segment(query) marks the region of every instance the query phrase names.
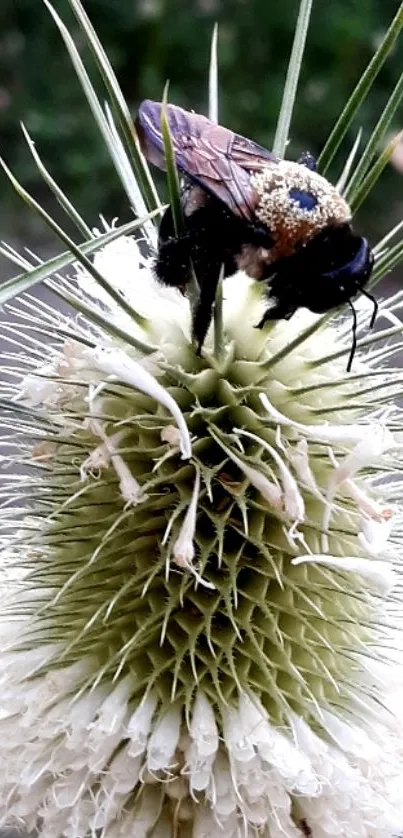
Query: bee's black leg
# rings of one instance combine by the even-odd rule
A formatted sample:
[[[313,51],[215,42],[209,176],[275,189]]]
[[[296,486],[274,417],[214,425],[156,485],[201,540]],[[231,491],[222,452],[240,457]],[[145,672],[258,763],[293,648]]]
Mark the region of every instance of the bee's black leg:
[[[211,248],[211,233],[207,230],[208,238],[195,248],[192,255],[194,270],[200,289],[200,297],[193,316],[192,331],[192,337],[196,344],[198,355],[200,353],[210,325],[212,318],[218,284],[221,272],[223,268],[223,278],[233,275],[237,269],[237,264],[232,254],[222,248],[216,242],[215,253]]]
[[[202,272],[200,262],[195,267],[195,272],[200,288],[200,296],[193,316],[192,329],[192,337],[196,345],[199,356],[212,319],[213,310],[220,272],[221,266],[219,263],[211,264],[204,263]]]
[[[157,277],[163,284],[172,287],[183,288],[189,280],[190,276],[190,254],[187,242],[177,238],[173,238],[159,244],[158,254],[154,263],[154,270]]]
[[[299,305],[290,304],[290,302],[285,300],[281,302],[276,300],[275,304],[266,311],[260,321],[255,328],[263,328],[266,323],[270,321],[274,321],[283,319],[288,320],[293,316]]]
[[[188,232],[176,236],[172,211],[169,206],[163,216],[160,225],[158,247],[158,253],[154,263],[154,270],[157,277],[163,284],[172,287],[183,288],[189,280],[190,276],[190,244]]]
[[[236,232],[238,239],[240,223],[231,213],[225,213],[220,203],[214,199],[208,199],[208,203],[200,207],[189,215],[184,216],[185,230],[176,236],[171,208],[167,209],[162,219],[159,232],[158,254],[154,266],[157,277],[163,284],[179,288],[184,291],[189,283],[194,272],[200,291],[199,299],[193,315],[192,328],[192,337],[200,354],[212,317],[218,282],[222,266],[224,267],[223,277],[231,275],[237,271],[237,265],[234,254],[234,237]],[[245,232],[243,224],[240,231]]]
[[[192,337],[197,347],[199,355],[211,322],[214,304],[221,267],[221,260],[209,258],[208,248],[204,242],[197,242],[195,247],[194,236],[185,236],[172,237],[164,241],[160,238],[158,254],[154,266],[155,273],[160,281],[165,285],[180,288],[184,290],[191,277],[191,271],[194,270],[200,291],[200,296],[195,310],[193,314],[192,331]],[[236,267],[234,263],[226,274],[235,272]]]

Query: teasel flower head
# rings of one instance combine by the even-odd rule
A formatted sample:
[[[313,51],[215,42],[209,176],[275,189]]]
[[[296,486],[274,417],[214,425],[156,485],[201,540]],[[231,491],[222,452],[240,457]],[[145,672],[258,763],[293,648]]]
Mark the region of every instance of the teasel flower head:
[[[193,350],[189,298],[157,283],[153,274],[155,235],[153,214],[144,219],[142,241],[130,235],[139,220],[121,229],[103,224],[79,249],[19,184],[3,163],[20,194],[59,234],[70,251],[38,266],[3,248],[24,270],[2,289],[2,301],[9,299],[3,333],[11,344],[3,359],[2,410],[2,560],[0,752],[0,825],[38,829],[43,838],[127,838],[302,838],[393,838],[403,829],[401,684],[402,422],[401,407],[402,373],[395,361],[401,347],[403,293],[379,303],[378,331],[368,332],[367,300],[357,301],[358,347],[352,373],[346,374],[352,323],[342,312],[320,318],[301,310],[290,320],[255,329],[265,307],[262,286],[241,274],[225,280],[216,301],[215,320],[200,358]],[[140,216],[146,214],[123,142],[109,112],[103,113],[67,29],[47,2],[66,43],[131,202]],[[351,153],[338,186],[354,208],[382,166],[364,151],[353,175]],[[125,129],[127,114],[112,71],[78,0],[70,2],[91,45]],[[376,280],[401,259],[403,244],[389,245],[390,234],[376,247]],[[28,293],[40,278],[77,313],[63,313]],[[310,4],[302,1],[289,77],[296,78]],[[295,89],[287,83],[275,149],[283,153]],[[29,147],[48,182],[85,237],[86,225],[45,170],[28,135]],[[375,58],[378,70],[403,23],[402,6]],[[144,162],[132,146],[148,201],[155,190]],[[335,151],[343,133],[339,124],[321,160],[323,167]],[[209,82],[215,81],[215,40]],[[57,272],[70,264],[68,277]]]

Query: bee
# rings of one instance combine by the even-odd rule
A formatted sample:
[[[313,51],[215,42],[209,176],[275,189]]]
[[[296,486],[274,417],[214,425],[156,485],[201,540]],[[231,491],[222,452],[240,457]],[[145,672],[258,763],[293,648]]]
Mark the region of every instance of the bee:
[[[348,302],[353,312],[353,342],[347,369],[350,370],[356,346],[356,316],[352,300],[360,291],[372,300],[374,307],[371,326],[375,319],[378,304],[365,290],[373,265],[373,255],[367,240],[353,231],[350,208],[337,189],[318,173],[315,158],[306,151],[296,162],[284,160],[250,140],[198,114],[167,104],[166,111],[177,168],[184,178],[181,194],[184,230],[176,235],[172,209],[168,207],[161,221],[155,271],[158,278],[163,284],[185,290],[194,271],[200,290],[199,299],[193,315],[192,335],[200,354],[211,320],[221,270],[224,278],[242,269],[250,278],[266,283],[268,306],[256,328],[262,328],[268,321],[289,320],[298,308],[304,307],[315,313],[323,313]],[[162,103],[145,100],[140,106],[136,123],[141,147],[147,160],[161,169],[165,169],[164,146],[161,128]]]

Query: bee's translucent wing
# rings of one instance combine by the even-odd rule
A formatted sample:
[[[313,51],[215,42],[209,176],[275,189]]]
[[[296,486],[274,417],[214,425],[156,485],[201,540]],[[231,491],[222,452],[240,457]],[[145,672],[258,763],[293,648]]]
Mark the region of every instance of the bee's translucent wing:
[[[178,169],[196,183],[222,201],[236,214],[251,221],[253,220],[257,197],[250,183],[250,173],[258,170],[270,164],[274,165],[279,161],[273,154],[251,141],[227,129],[212,122],[204,116],[188,112],[177,106],[167,105],[166,109],[174,152]],[[164,170],[164,146],[161,129],[161,103],[145,100],[141,105],[138,112],[137,126],[143,151],[148,160]]]

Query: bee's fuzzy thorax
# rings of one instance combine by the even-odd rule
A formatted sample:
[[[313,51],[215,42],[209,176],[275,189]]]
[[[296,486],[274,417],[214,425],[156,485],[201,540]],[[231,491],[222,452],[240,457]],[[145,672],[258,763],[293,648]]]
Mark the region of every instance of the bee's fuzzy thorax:
[[[351,220],[351,210],[336,188],[323,177],[305,166],[294,162],[282,161],[275,165],[269,165],[251,176],[251,182],[259,198],[255,211],[256,215],[270,230],[276,242],[270,253],[270,261],[289,255],[297,245],[304,244],[321,230],[330,225],[344,224]]]

